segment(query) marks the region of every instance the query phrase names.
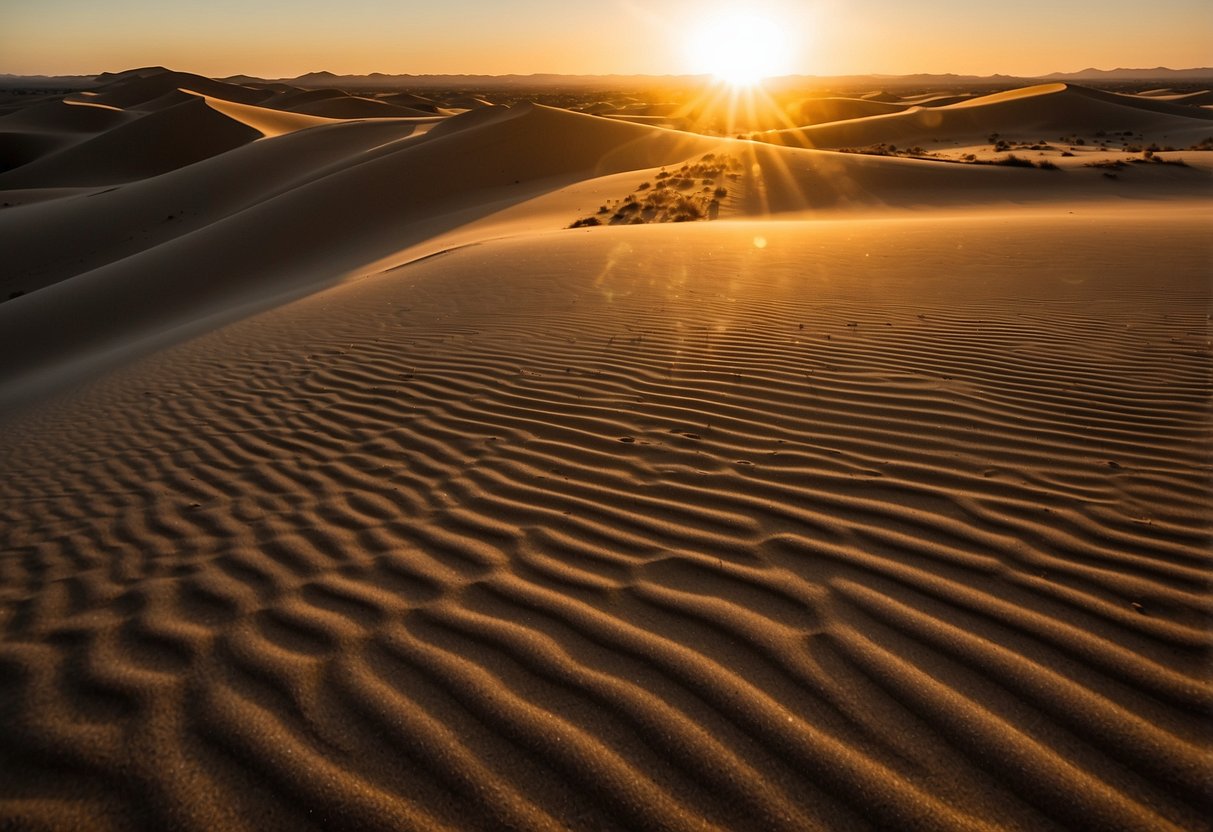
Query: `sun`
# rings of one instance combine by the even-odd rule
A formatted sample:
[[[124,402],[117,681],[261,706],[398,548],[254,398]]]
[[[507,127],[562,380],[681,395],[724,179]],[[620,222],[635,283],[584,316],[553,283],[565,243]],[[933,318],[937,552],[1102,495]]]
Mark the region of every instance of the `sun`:
[[[788,41],[784,31],[770,19],[757,15],[739,12],[713,17],[696,29],[687,45],[688,57],[694,71],[713,75],[718,79],[736,87],[753,85],[768,77],[787,73],[789,61]]]

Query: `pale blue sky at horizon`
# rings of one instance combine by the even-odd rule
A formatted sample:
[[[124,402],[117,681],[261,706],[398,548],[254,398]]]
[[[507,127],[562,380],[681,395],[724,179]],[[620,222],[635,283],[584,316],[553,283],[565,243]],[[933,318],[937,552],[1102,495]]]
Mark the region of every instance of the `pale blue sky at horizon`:
[[[320,69],[339,73],[600,74],[679,74],[709,70],[714,59],[697,34],[706,23],[745,9],[773,22],[787,43],[781,72],[818,75],[939,73],[1035,75],[1093,67],[1192,67],[1213,65],[1213,5],[1204,0],[1161,0],[1147,5],[1126,0],[1067,6],[1037,0],[967,5],[937,0],[867,2],[759,0],[743,4],[704,0],[605,0],[587,5],[558,0],[519,0],[509,3],[457,0],[434,3],[392,3],[373,0],[301,0],[152,2],[148,0],[6,0],[0,19],[0,72],[16,74],[89,74],[155,64],[217,77],[241,73],[266,77],[288,77]]]

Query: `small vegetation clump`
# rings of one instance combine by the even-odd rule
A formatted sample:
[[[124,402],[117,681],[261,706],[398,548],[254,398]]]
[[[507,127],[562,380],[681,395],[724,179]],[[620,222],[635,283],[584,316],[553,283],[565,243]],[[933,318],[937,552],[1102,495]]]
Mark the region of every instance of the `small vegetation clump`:
[[[879,143],[859,148],[851,147],[839,148],[839,152],[868,155],[892,157],[920,158],[925,157],[936,157],[937,155],[926,150],[920,146],[915,146],[911,148],[899,148],[895,145],[890,143]]]
[[[1102,160],[1085,163],[1084,167],[1101,168],[1116,170],[1127,167],[1127,162],[1120,160]]]
[[[1009,154],[1001,159],[991,160],[987,163],[994,165],[1013,167],[1034,167],[1033,161]]]
[[[742,164],[734,157],[709,153],[693,163],[685,164],[673,171],[662,170],[655,175],[653,182],[643,182],[631,193],[618,200],[601,206],[596,216],[579,219],[568,227],[575,228],[609,225],[625,225],[671,222],[688,222],[715,218],[729,192],[726,180],[737,181]],[[598,218],[609,214],[605,222]]]
[[[972,154],[967,154],[960,159],[971,164],[1011,167],[1034,168],[1045,170],[1062,170],[1059,166],[1047,159],[1034,162],[1032,160],[1011,154],[999,159],[982,160],[977,158]]]

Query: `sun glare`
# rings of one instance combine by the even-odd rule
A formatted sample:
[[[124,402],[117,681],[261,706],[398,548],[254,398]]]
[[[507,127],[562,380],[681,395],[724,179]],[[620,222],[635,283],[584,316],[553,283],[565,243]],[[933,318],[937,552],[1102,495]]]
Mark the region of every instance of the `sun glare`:
[[[720,80],[735,86],[750,86],[767,77],[787,73],[789,64],[788,43],[784,33],[771,19],[747,13],[735,13],[713,18],[696,30],[688,44],[689,58],[696,72],[710,73]]]

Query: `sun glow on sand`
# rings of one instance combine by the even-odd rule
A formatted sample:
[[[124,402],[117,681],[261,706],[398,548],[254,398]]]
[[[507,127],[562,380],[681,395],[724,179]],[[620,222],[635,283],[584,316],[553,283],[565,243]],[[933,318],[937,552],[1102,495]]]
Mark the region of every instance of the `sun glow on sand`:
[[[752,86],[767,77],[788,73],[790,65],[789,43],[784,30],[769,18],[745,12],[737,12],[720,15],[709,19],[694,31],[687,45],[688,57],[694,71],[708,73],[735,87]]]

